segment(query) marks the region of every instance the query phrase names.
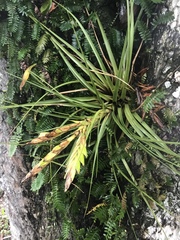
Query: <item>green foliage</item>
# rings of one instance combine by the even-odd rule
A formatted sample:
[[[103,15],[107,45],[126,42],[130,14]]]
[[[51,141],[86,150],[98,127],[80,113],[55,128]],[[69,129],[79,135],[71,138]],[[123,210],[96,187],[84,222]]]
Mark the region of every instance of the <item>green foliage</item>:
[[[157,3],[163,3],[164,0],[152,0],[152,2]]]
[[[91,239],[95,240],[100,239],[100,236],[98,232],[99,232],[99,229],[97,228],[93,228],[91,229],[87,229],[87,232],[85,236],[84,240],[91,240]]]
[[[163,112],[164,117],[167,122],[168,122],[168,126],[170,126],[170,127],[177,122],[177,117],[175,113],[169,108],[165,108]]]
[[[135,3],[139,4],[144,11],[148,18],[150,18],[152,15],[154,8],[154,4],[155,6],[154,1],[150,0],[136,0]],[[162,3],[162,0],[161,1]]]
[[[163,0],[137,0],[136,3],[137,4],[141,6],[145,13],[147,18],[147,20],[145,23],[144,19],[137,22],[137,26],[141,39],[146,42],[150,40],[151,40],[151,35],[154,29],[163,24],[163,25],[168,23],[169,22],[174,18],[172,12],[168,12],[168,10],[166,13],[162,14],[158,12],[158,13],[153,12],[156,5],[160,3],[163,3]],[[150,25],[149,23],[149,19],[153,19],[150,21]]]
[[[55,126],[55,122],[53,118],[49,117],[43,117],[38,121],[37,122],[35,130],[38,132],[48,131],[47,130],[47,129],[51,129]]]
[[[103,236],[104,234],[106,240],[107,239],[117,239],[123,235],[127,235],[125,233],[125,228],[124,231],[122,226],[120,227],[121,220],[125,217],[124,216],[125,211],[122,209],[119,198],[116,196],[115,196],[111,199],[111,203],[108,209],[108,219],[105,223]]]
[[[60,187],[58,182],[57,177],[54,177],[52,180],[52,187],[53,205],[56,210],[61,212],[65,214],[65,204],[62,199],[61,193],[62,189],[60,191]]]
[[[18,51],[19,50],[17,43],[21,43],[19,42],[24,38],[24,34],[26,34],[26,30],[27,28],[26,24],[27,22],[25,21],[28,21],[26,17],[23,16],[27,15],[27,11],[31,11],[32,7],[32,4],[25,1],[18,1],[20,0],[14,1],[11,0],[7,2],[5,0],[0,6],[0,10],[2,14],[1,18],[3,18],[3,20],[1,20],[0,28],[2,29],[3,34],[1,34],[0,39],[0,43],[1,43],[0,47],[1,53],[4,53],[5,47],[10,45],[9,50],[7,53],[9,59],[12,60],[12,59]],[[10,50],[14,45],[15,51]]]
[[[38,191],[36,192],[38,192],[43,185],[44,183],[44,173],[40,172],[37,177],[37,178],[34,179],[31,184],[31,190],[34,192]]]
[[[48,49],[45,51],[44,52],[42,60],[43,64],[46,64],[50,61],[51,57],[51,51],[52,50]]]
[[[149,29],[148,28],[146,23],[142,21],[139,21],[137,26],[138,28],[139,33],[142,40],[146,42],[151,39],[151,33]]]
[[[11,158],[14,154],[19,144],[22,139],[23,134],[22,129],[22,124],[18,125],[20,126],[17,126],[16,130],[14,131],[12,136],[11,137],[9,144],[9,155]]]
[[[51,6],[52,2],[52,0],[48,0],[44,1],[44,3],[42,5],[40,10],[41,12],[42,13],[46,14],[49,10]]]
[[[94,214],[93,214],[94,216],[92,217],[96,220],[99,220],[100,221],[100,225],[101,224],[105,223],[108,219],[108,213],[107,209],[105,209],[107,210],[103,209],[108,207],[105,205],[104,206],[96,207],[95,206],[96,210],[94,210]]]
[[[67,220],[68,221],[63,221],[62,224],[62,229],[61,233],[62,237],[63,240],[67,240],[70,239],[71,233],[71,223],[70,225],[71,222]]]
[[[157,26],[158,26],[162,24],[163,24],[163,25],[168,23],[169,22],[174,19],[173,13],[171,12],[167,12],[158,16],[157,15],[154,17],[152,22],[151,23],[153,27],[154,30]]]
[[[47,44],[49,36],[48,34],[43,34],[40,38],[39,42],[38,42],[35,52],[38,54],[36,55],[41,55],[42,53],[45,49],[45,47]]]
[[[33,24],[33,28],[31,34],[32,41],[33,40],[39,40],[40,36],[40,31],[41,29],[39,24],[38,23],[34,23],[36,24]]]
[[[165,95],[164,91],[157,91],[153,92],[150,96],[147,97],[143,103],[143,109],[146,113],[153,109],[155,105],[155,103],[161,103],[162,99],[164,99]]]
[[[37,12],[33,12],[34,4],[25,1],[10,1],[9,6],[6,2],[1,9],[6,9],[8,18],[2,23],[5,35],[0,37],[3,49],[8,50],[8,57],[16,73],[20,63],[25,62],[26,67],[36,62],[37,68],[28,81],[23,91],[19,95],[19,81],[10,81],[6,102],[16,102],[11,113],[17,121],[22,122],[22,115],[24,124],[17,127],[12,143],[11,155],[15,150],[17,145],[22,138],[21,134],[25,132],[25,140],[30,139],[35,132],[42,133],[52,130],[57,126],[64,126],[75,121],[82,121],[87,128],[85,138],[88,156],[79,174],[74,180],[74,184],[67,193],[64,193],[64,169],[67,165],[67,157],[71,151],[71,144],[48,165],[47,172],[39,173],[38,177],[32,182],[31,189],[38,192],[43,185],[51,189],[46,197],[46,201],[53,206],[53,212],[62,218],[62,226],[60,239],[127,239],[128,226],[127,221],[131,222],[131,213],[129,209],[133,208],[135,213],[141,210],[145,206],[142,204],[155,201],[158,206],[161,193],[159,187],[166,186],[167,180],[163,177],[154,181],[153,175],[159,165],[155,161],[162,163],[172,171],[178,163],[177,157],[138,114],[132,111],[134,107],[134,90],[130,84],[131,63],[133,58],[134,30],[136,25],[142,39],[146,42],[151,36],[146,18],[150,21],[149,26],[153,28],[166,22],[170,18],[167,14],[163,19],[157,18],[151,22],[156,4],[163,1],[139,0],[135,1],[140,7],[137,25],[133,21],[133,1],[127,1],[129,14],[127,22],[127,31],[121,31],[117,25],[116,11],[109,17],[110,8],[105,0],[86,3],[77,1],[65,1],[65,7],[60,5],[52,12],[48,13],[52,1],[46,0],[41,6],[39,3]],[[44,156],[58,143],[70,136],[72,132],[67,131],[54,140],[43,143],[34,148],[30,144],[26,145],[26,149],[33,158]],[[146,113],[152,110],[156,103],[161,101],[164,97],[163,93],[154,91],[143,103],[143,108]],[[141,152],[139,158],[133,161],[137,150]],[[173,122],[171,114],[167,112],[166,114]],[[170,162],[165,156],[173,156]],[[92,13],[93,9],[97,10],[97,15]],[[26,17],[31,10],[30,19]],[[113,27],[106,22],[112,23],[114,18]],[[148,161],[144,153],[149,154]],[[113,1],[114,6],[117,6],[117,1]],[[157,186],[152,188],[151,183]],[[17,29],[19,24],[22,29]],[[23,107],[20,112],[18,107]],[[19,61],[17,64],[17,52]],[[13,36],[10,40],[9,34]],[[106,12],[101,11],[106,8]],[[13,23],[13,13],[15,18]]]

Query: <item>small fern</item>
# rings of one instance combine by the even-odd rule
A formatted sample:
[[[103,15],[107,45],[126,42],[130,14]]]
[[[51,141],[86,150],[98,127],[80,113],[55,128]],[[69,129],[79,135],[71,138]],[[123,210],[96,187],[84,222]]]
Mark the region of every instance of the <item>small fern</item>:
[[[142,21],[139,21],[137,26],[138,28],[138,30],[142,40],[146,42],[151,39],[151,33],[147,26],[147,24]]]
[[[171,12],[166,12],[166,13],[159,15],[155,16],[152,21],[151,23],[153,27],[154,30],[157,26],[158,26],[162,24],[166,24],[174,19],[173,13]]]
[[[31,35],[32,40],[39,40],[40,36],[40,33],[41,29],[39,24],[38,23],[34,23],[32,30]]]
[[[103,234],[107,240],[114,239],[116,238],[114,238],[116,226],[115,220],[114,222],[113,219],[109,219],[106,223],[104,229],[104,234]]]
[[[17,127],[12,136],[9,143],[9,155],[11,158],[14,154],[19,144],[22,139],[23,134],[22,129],[22,124],[18,126]]]
[[[33,116],[29,116],[26,120],[24,126],[26,127],[26,131],[30,133],[34,133],[35,129],[35,124],[36,126]]]
[[[37,55],[41,55],[43,51],[44,51],[46,46],[49,39],[49,35],[45,33],[45,34],[42,35],[38,43],[35,51]]]
[[[94,240],[101,239],[99,233],[99,229],[95,227],[96,228],[90,229],[88,229],[85,236],[84,240]]]
[[[53,200],[53,205],[56,210],[61,210],[62,209],[62,205],[59,189],[58,184],[54,184],[54,182],[52,186]]]
[[[146,98],[143,104],[143,110],[147,113],[154,108],[155,104],[156,103],[160,103],[165,96],[165,93],[162,91],[155,91],[157,92],[153,92],[150,96],[146,97]]]
[[[65,203],[64,203],[62,198],[63,196],[62,197],[63,193],[63,190],[61,191],[58,180],[57,176],[54,176],[52,180],[51,179],[52,190],[52,194],[53,198],[52,200],[54,208],[58,211],[64,214],[66,214],[66,210]]]
[[[140,0],[138,1],[140,5],[146,14],[148,18],[150,18],[153,12],[154,4],[154,2],[150,0]]]
[[[50,49],[47,49],[44,53],[42,58],[42,62],[45,64],[49,62],[50,60],[50,53],[51,53]]]
[[[132,203],[135,208],[138,208],[142,200],[142,199],[138,190],[136,190],[138,189],[132,186],[133,185],[129,185],[126,187],[126,191],[129,198],[132,199]]]
[[[13,3],[9,3],[7,6],[8,14],[8,18],[9,30],[13,33],[14,33],[18,30],[19,24],[18,26],[19,20],[20,19],[18,14],[16,10],[16,5]]]
[[[165,108],[163,112],[165,120],[166,120],[169,126],[172,126],[173,124],[173,123],[177,122],[177,118],[174,112],[169,108]]]
[[[37,123],[35,130],[35,131],[40,132],[46,131],[53,128],[55,126],[55,122],[53,118],[46,116],[47,117],[43,117],[40,119],[39,120]]]
[[[108,220],[108,211],[107,213],[108,206],[104,205],[106,206],[101,206],[96,208],[93,213],[93,218],[95,221],[98,220],[100,221],[100,224],[102,224]]]
[[[72,25],[71,21],[68,21],[64,22],[64,18],[62,23],[61,21],[60,28],[62,32],[65,32],[69,30],[72,29]]]
[[[37,178],[34,179],[31,184],[31,190],[34,192],[38,192],[43,185],[44,183],[44,173],[42,172],[40,172],[37,177]]]
[[[61,235],[63,240],[67,240],[71,239],[71,221],[69,220],[65,220],[67,221],[63,221],[62,224],[61,231]]]

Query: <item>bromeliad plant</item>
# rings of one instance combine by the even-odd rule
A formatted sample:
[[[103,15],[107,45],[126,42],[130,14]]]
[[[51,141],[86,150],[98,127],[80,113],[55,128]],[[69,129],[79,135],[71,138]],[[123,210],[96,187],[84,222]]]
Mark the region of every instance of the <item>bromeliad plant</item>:
[[[33,103],[31,109],[42,104],[46,104],[46,100],[43,100],[49,92],[58,98],[53,100],[53,104],[64,106],[76,109],[75,113],[69,117],[69,124],[65,124],[50,132],[41,132],[37,138],[26,144],[38,144],[58,138],[63,135],[63,140],[50,151],[25,177],[23,181],[34,176],[49,164],[69,145],[74,141],[72,148],[66,160],[65,180],[65,191],[67,191],[73,181],[76,174],[80,172],[81,166],[85,164],[85,157],[93,161],[92,178],[93,178],[96,163],[98,159],[99,151],[101,140],[106,139],[106,145],[110,156],[113,152],[114,146],[118,149],[120,141],[124,138],[128,138],[131,143],[135,144],[153,158],[157,159],[168,168],[178,174],[180,173],[176,170],[177,163],[169,160],[168,155],[178,159],[180,157],[170,149],[145,122],[134,109],[135,92],[131,84],[131,78],[133,69],[132,62],[134,35],[136,28],[136,23],[134,23],[134,0],[126,1],[127,7],[127,31],[121,55],[118,63],[115,58],[106,34],[99,18],[95,16],[97,24],[99,29],[99,33],[95,32],[94,24],[90,23],[94,32],[95,42],[81,23],[70,11],[60,4],[55,3],[60,7],[69,15],[76,38],[77,47],[74,47],[46,26],[39,22],[34,16],[30,16],[33,21],[41,26],[47,37],[66,64],[68,68],[76,79],[65,84],[70,87],[75,83],[80,83],[86,93],[81,96],[75,97],[71,97],[61,92],[61,88],[64,84],[59,85],[55,87],[40,85],[46,90],[46,94],[35,103]],[[147,197],[146,193],[139,187],[128,164],[123,157],[122,162],[128,174],[124,177],[134,186],[138,189],[143,198]],[[92,60],[88,59],[84,53],[77,32],[76,28],[80,29],[83,35],[86,39],[93,54]],[[87,145],[93,145],[93,150],[90,157],[88,155]],[[38,83],[42,83],[42,78],[35,74],[31,73]],[[112,164],[116,170],[121,171],[114,161]],[[81,88],[69,92],[79,93]],[[95,133],[97,140],[92,139]],[[139,20],[142,12],[140,11],[138,18]],[[28,73],[29,76],[31,68]]]
[[[99,32],[97,33],[92,22],[91,25],[94,32],[95,42],[81,23],[70,11],[60,4],[55,3],[69,15],[77,42],[77,47],[74,47],[45,25],[40,22],[34,16],[30,16],[35,23],[39,24],[60,56],[64,61],[71,72],[75,79],[65,84],[71,86],[76,82],[83,86],[84,93],[75,97],[70,97],[66,94],[63,94],[60,89],[63,84],[55,87],[49,86],[43,87],[47,92],[55,95],[58,99],[52,101],[61,106],[70,107],[76,110],[72,117],[69,116],[69,124],[65,124],[50,132],[43,132],[36,138],[26,144],[37,144],[54,139],[63,135],[63,140],[57,145],[25,176],[24,181],[40,172],[44,168],[54,160],[68,145],[74,141],[72,148],[66,160],[65,180],[65,191],[67,191],[73,181],[76,174],[80,172],[81,166],[85,164],[84,158],[88,158],[94,161],[94,167],[98,159],[98,153],[100,144],[102,139],[106,139],[106,145],[110,156],[114,148],[120,146],[122,139],[127,138],[131,143],[136,145],[152,157],[159,160],[165,166],[177,174],[180,174],[176,169],[177,161],[172,161],[180,156],[173,152],[167,145],[145,122],[134,109],[136,108],[135,103],[135,91],[131,85],[132,81],[132,73],[133,69],[132,62],[134,36],[136,28],[136,23],[134,23],[134,0],[127,0],[127,30],[123,48],[119,62],[115,58],[106,34],[98,16],[95,17]],[[138,189],[140,194],[148,205],[146,198],[152,199],[140,188],[130,168],[125,159],[121,160],[127,172],[127,175],[122,174],[130,183]],[[76,28],[80,29],[86,39],[93,54],[93,58],[89,59],[84,53],[77,32]],[[42,98],[32,105],[32,108],[40,105],[46,102],[43,98],[46,94]],[[93,145],[93,150],[88,157],[88,145]],[[33,73],[32,74],[39,83],[43,80],[37,75]],[[81,88],[67,92],[75,93],[81,91]],[[114,161],[112,166],[121,172],[121,171]],[[96,134],[96,140],[92,141],[92,135]],[[141,10],[137,19],[140,19],[142,12]],[[173,157],[171,161],[169,156]],[[101,46],[100,42],[104,43]]]
[[[23,145],[33,159],[33,168],[22,181],[39,174],[32,182],[31,191],[38,191],[44,183],[51,182],[51,189],[46,196],[45,202],[52,203],[54,209],[61,213],[62,227],[61,231],[62,239],[69,239],[72,232],[74,239],[103,239],[124,239],[128,232],[127,216],[132,229],[134,216],[136,210],[144,209],[144,201],[156,218],[153,209],[154,203],[159,206],[164,198],[164,189],[170,181],[169,177],[160,170],[161,163],[174,172],[178,174],[179,156],[170,150],[168,146],[169,142],[162,141],[152,129],[145,123],[150,120],[144,117],[149,114],[154,121],[163,127],[156,113],[164,95],[157,91],[155,86],[146,85],[142,79],[142,83],[135,83],[133,69],[134,64],[138,53],[133,53],[133,45],[136,28],[139,30],[141,38],[145,41],[150,38],[150,30],[147,31],[145,20],[146,15],[151,25],[150,16],[153,16],[152,29],[157,23],[164,23],[164,15],[162,21],[158,22],[153,13],[154,8],[161,0],[150,0],[126,1],[127,7],[127,28],[125,40],[125,28],[122,33],[114,28],[109,31],[113,34],[109,36],[108,27],[103,22],[104,11],[100,11],[97,15],[88,13],[82,1],[65,1],[68,10],[60,4],[47,0],[40,9],[35,11],[40,22],[32,15],[25,20],[27,28],[21,41],[20,51],[16,48],[22,69],[26,69],[20,87],[18,81],[12,81],[8,89],[6,101],[15,102],[21,103],[0,107],[13,109],[11,116],[19,122],[10,141],[9,153],[12,156],[21,140],[26,139]],[[134,2],[138,5],[139,14],[135,23],[133,10]],[[9,23],[12,27],[12,8],[8,8]],[[34,139],[29,141],[29,134],[36,134],[35,132],[41,133]],[[146,69],[142,69],[137,76],[138,81]],[[21,94],[16,94],[15,84],[20,88]],[[20,0],[16,0],[17,12],[20,13],[18,4]],[[176,121],[170,111],[171,122]],[[81,220],[84,215],[86,211],[85,223]],[[37,46],[34,52],[34,43],[38,42]],[[79,17],[75,17],[71,12],[75,12]],[[88,193],[86,185],[91,186]],[[102,0],[97,2],[102,4],[106,1]],[[15,56],[14,51],[7,51]],[[65,188],[64,181],[59,179],[65,177]],[[63,193],[63,188],[66,192],[71,187],[70,191]],[[16,23],[23,18],[17,18]],[[8,44],[10,50],[13,44]],[[141,18],[142,10],[145,15]],[[111,41],[117,37],[115,43]],[[26,83],[31,74],[31,79]],[[38,156],[43,156],[42,161]],[[13,22],[13,26],[19,25]],[[70,185],[76,183],[75,187]],[[88,9],[92,8],[88,4]],[[13,33],[17,32],[12,29]]]

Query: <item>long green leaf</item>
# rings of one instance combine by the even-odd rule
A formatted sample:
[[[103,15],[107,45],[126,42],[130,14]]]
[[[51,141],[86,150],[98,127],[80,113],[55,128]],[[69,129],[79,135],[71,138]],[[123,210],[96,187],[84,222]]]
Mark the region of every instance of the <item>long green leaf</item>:
[[[54,32],[49,28],[43,24],[38,21],[35,17],[31,16],[29,17],[35,22],[39,24],[43,29],[49,33],[51,37],[54,37],[57,41],[65,46],[70,50],[72,51],[71,55],[73,52],[75,57],[76,56],[78,57],[80,61],[85,62],[87,62],[89,67],[90,67],[95,74],[97,73],[97,77],[101,80],[102,84],[104,81],[104,86],[106,83],[105,79],[109,79],[109,76],[107,75],[99,75],[98,72],[96,72],[97,67],[94,66],[90,61],[86,59],[85,61],[84,56],[81,52],[80,52],[74,47],[65,40],[63,39]],[[98,56],[98,52],[96,49],[97,54],[94,52],[95,46],[94,46],[92,51],[99,60],[103,63],[99,54]],[[93,45],[93,43],[88,34],[86,30],[84,29],[85,33],[86,31],[85,37],[91,41]],[[102,67],[100,64],[100,69],[104,70],[103,71],[103,72],[107,72],[106,68],[105,67],[101,68]],[[82,24],[81,27],[83,28]],[[97,61],[99,62],[98,59]],[[67,51],[66,53],[68,53]]]
[[[159,150],[159,149],[162,150],[162,148],[157,146],[157,148],[156,149],[152,147],[151,149],[150,145],[151,146],[148,142],[147,146],[146,143],[144,140],[144,138],[139,137],[135,134],[129,130],[129,129],[125,124],[123,118],[123,113],[122,108],[119,108],[118,111],[118,119],[117,116],[113,113],[112,112],[112,116],[114,120],[119,127],[124,133],[127,137],[138,144],[143,151],[144,151],[154,158],[158,158],[160,162],[164,165],[170,170],[174,172],[179,175],[180,175],[180,172],[173,168],[173,166],[176,167],[177,165],[178,164],[174,163],[170,160],[163,156]],[[178,154],[174,153],[171,155],[177,157],[177,155]],[[167,152],[163,150],[163,152],[167,153]]]
[[[117,75],[118,74],[118,70],[117,66],[112,50],[107,37],[104,30],[102,25],[98,17],[97,16],[97,21],[102,35],[103,41],[103,42],[105,45],[109,58],[113,71],[114,75]]]

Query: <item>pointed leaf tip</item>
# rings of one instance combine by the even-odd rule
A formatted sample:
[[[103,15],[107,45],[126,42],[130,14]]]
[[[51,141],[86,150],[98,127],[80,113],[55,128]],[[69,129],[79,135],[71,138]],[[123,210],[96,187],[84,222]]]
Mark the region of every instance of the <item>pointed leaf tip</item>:
[[[25,71],[22,78],[22,81],[20,85],[20,89],[21,91],[26,82],[29,78],[31,71],[31,70],[35,65],[36,67],[36,64],[32,64],[34,65],[29,66]]]

